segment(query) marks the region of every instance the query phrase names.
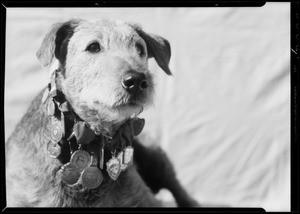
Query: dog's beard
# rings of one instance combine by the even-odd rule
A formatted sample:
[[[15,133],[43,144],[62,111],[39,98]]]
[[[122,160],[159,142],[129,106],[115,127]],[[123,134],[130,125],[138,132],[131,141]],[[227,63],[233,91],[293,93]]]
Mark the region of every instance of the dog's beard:
[[[132,117],[136,117],[140,113],[146,108],[152,105],[152,93],[154,93],[150,90],[139,96],[133,97],[123,92],[117,93],[114,99],[116,101],[108,104],[100,101],[91,103],[82,103],[78,106],[75,106],[74,110],[78,115],[81,119],[88,123],[91,128],[96,132],[107,132],[112,133],[121,125],[127,120]]]
[[[142,111],[144,107],[142,106],[118,106],[113,108],[99,104],[97,109],[93,108],[93,109],[85,105],[82,105],[79,112],[77,113],[83,120],[89,124],[90,128],[96,132],[101,133],[105,132],[106,133],[112,133],[127,120],[132,117],[136,116]]]

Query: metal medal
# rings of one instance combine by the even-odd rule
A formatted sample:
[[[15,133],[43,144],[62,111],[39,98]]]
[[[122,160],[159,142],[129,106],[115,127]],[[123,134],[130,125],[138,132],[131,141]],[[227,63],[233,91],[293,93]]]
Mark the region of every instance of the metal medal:
[[[75,151],[72,155],[70,161],[71,164],[74,165],[75,168],[77,172],[81,172],[86,168],[88,167],[91,161],[91,157],[88,152],[80,149],[80,150]]]
[[[53,116],[55,112],[55,104],[53,100],[53,98],[51,98],[48,103],[47,106],[47,113],[49,116]]]
[[[132,162],[134,150],[135,149],[131,146],[127,146],[124,151],[124,164],[128,164]]]
[[[89,189],[94,189],[98,187],[99,187],[103,180],[103,176],[99,168],[95,166],[89,166],[89,167],[85,169],[82,173],[81,177],[81,181],[83,186]]]
[[[60,141],[63,135],[63,129],[60,121],[59,121],[55,119],[52,120],[51,128],[50,137],[52,141],[57,143],[58,142]]]
[[[57,144],[59,143],[56,143],[51,140],[50,140],[47,145],[47,150],[52,158],[56,158],[60,155],[61,151],[61,149],[60,145]]]
[[[68,163],[64,165],[60,171],[61,176],[61,180],[68,185],[73,185],[77,183],[80,177],[80,173],[76,170],[75,166],[74,166],[70,163]]]
[[[119,159],[115,157],[113,157],[106,163],[107,169],[108,175],[109,175],[111,179],[116,180],[121,172],[121,164]]]

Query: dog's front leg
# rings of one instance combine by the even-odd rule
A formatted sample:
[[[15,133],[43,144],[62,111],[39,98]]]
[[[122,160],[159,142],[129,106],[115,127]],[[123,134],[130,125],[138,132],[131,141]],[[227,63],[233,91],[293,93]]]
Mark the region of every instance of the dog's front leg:
[[[152,192],[136,170],[136,166],[130,166],[126,171],[122,172],[118,178],[115,182],[109,196],[108,197],[110,201],[117,202],[112,206],[131,207],[160,207],[162,206],[161,202],[157,200]]]
[[[134,160],[137,166],[138,171],[146,183],[151,189],[153,193],[157,193],[160,189],[165,188],[169,190],[173,195],[179,207],[191,207],[200,206],[195,200],[191,198],[185,190],[177,179],[174,169],[172,164],[165,153],[158,147],[146,147],[141,144],[138,140],[134,140],[133,144],[135,151]]]

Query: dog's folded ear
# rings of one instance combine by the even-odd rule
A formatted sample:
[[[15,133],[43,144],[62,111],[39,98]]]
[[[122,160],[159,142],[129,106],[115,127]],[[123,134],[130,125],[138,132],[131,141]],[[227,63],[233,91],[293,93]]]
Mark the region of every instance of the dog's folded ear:
[[[171,48],[169,42],[165,39],[163,37],[152,34],[149,34],[143,31],[140,26],[139,26],[135,24],[130,24],[129,22],[129,24],[139,35],[145,42],[147,46],[148,58],[154,57],[157,63],[168,75],[172,75],[172,74],[169,68],[169,63],[171,55]]]
[[[63,24],[64,23],[56,23],[51,26],[43,40],[41,45],[36,54],[37,57],[43,66],[46,66],[50,65],[54,56],[55,48],[55,44],[56,34],[58,30]]]
[[[51,63],[53,59],[56,54],[55,54],[60,47],[57,47],[57,36],[58,32],[63,30],[63,28],[65,29],[77,26],[80,20],[74,19],[64,23],[56,23],[51,26],[43,40],[40,47],[37,52],[36,55],[38,59],[43,66],[49,66]],[[60,38],[58,39],[62,40],[64,39]],[[62,42],[60,40],[60,46]]]

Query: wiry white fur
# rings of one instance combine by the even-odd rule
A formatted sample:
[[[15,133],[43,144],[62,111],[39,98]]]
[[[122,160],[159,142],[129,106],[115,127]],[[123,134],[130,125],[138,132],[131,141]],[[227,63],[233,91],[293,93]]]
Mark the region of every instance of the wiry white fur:
[[[140,112],[143,107],[151,102],[153,88],[151,75],[149,74],[147,56],[140,58],[135,47],[135,43],[138,42],[142,44],[146,50],[146,45],[133,28],[121,21],[114,21],[106,19],[101,20],[87,21],[81,21],[79,25],[75,30],[69,42],[65,70],[65,78],[61,79],[62,89],[77,114],[91,124],[92,128],[98,126],[101,121],[116,123],[120,123],[132,115]],[[150,85],[147,91],[144,101],[138,106],[126,106],[128,98],[128,96],[122,87],[121,82],[123,75],[130,70],[134,70],[138,72],[145,73],[149,78]],[[87,46],[97,40],[101,46],[101,51],[97,53],[91,53],[86,50]],[[91,114],[87,118],[87,110]]]

